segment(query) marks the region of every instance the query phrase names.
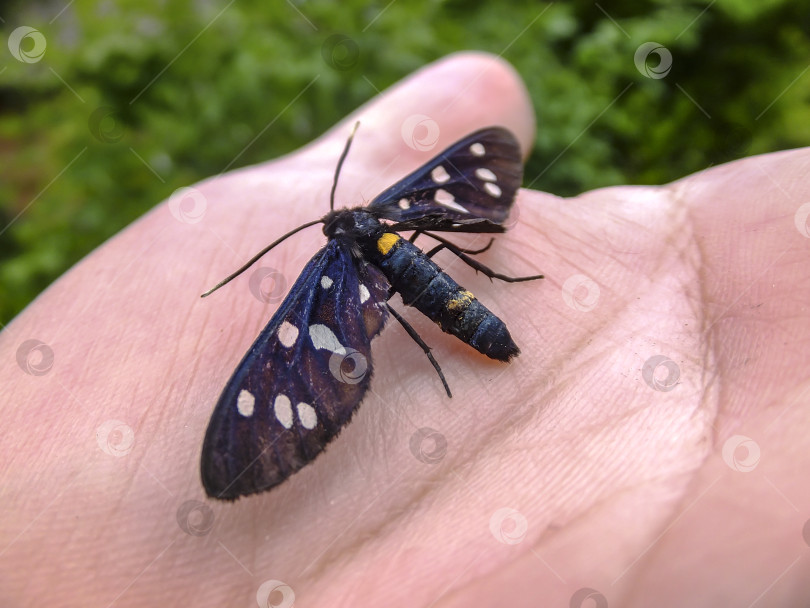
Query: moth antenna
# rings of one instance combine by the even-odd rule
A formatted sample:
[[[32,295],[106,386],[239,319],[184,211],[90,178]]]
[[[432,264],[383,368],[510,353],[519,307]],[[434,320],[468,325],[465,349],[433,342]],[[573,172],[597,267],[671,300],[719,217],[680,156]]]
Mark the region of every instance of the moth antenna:
[[[330,210],[334,210],[334,197],[340,172],[345,159],[349,151],[352,141],[361,122],[357,121],[354,125],[352,130],[348,138],[342,153],[338,161],[335,173],[332,187],[330,195]]]
[[[285,240],[302,230],[322,222],[320,219],[311,221],[301,225],[287,233],[263,249],[237,270],[221,281],[216,285],[201,295],[201,297],[206,297],[238,276],[246,270],[265,254]]]

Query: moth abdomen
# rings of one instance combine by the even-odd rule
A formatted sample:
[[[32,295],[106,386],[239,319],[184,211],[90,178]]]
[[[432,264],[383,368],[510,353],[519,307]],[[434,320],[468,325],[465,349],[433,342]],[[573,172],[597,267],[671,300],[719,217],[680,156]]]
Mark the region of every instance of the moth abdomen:
[[[442,330],[455,336],[488,357],[505,362],[519,354],[519,350],[512,339],[504,323],[481,303],[472,293],[458,284],[416,246],[394,233],[387,232],[378,239],[374,253],[374,262],[385,274],[395,291],[401,294],[403,303],[414,307],[440,326]]]
[[[459,286],[436,311],[438,319],[434,319],[443,330],[454,335],[480,352],[493,359],[504,361],[508,361],[520,352],[513,340],[504,322],[481,303],[471,292]],[[418,299],[415,307],[421,310]]]
[[[504,322],[479,303],[481,307],[485,309],[488,314],[477,328],[469,343],[477,350],[494,359],[505,362],[518,355],[520,351],[514,342]]]

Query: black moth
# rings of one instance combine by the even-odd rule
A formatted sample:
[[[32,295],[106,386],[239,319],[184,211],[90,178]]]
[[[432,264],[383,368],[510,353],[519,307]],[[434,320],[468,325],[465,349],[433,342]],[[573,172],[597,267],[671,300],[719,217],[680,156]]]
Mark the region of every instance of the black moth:
[[[542,278],[542,275],[514,278],[495,273],[469,256],[487,250],[467,251],[428,231],[483,233],[500,233],[522,179],[522,161],[518,143],[509,131],[495,127],[477,131],[463,138],[375,198],[368,206],[334,211],[334,194],[340,169],[350,147],[354,131],[347,142],[337,166],[330,199],[331,211],[321,219],[303,225],[277,240],[209,292],[228,282],[283,240],[306,227],[321,222],[328,242],[307,264],[284,301],[235,370],[216,405],[205,436],[201,461],[202,484],[210,497],[229,500],[274,488],[314,459],[350,420],[369,387],[372,373],[371,340],[380,333],[390,313],[425,352],[450,397],[450,389],[430,350],[410,325],[387,302],[394,293],[400,293],[404,303],[418,309],[442,328],[491,358],[506,362],[520,353],[503,322],[429,259],[444,248],[489,277],[512,282]],[[412,243],[423,232],[440,243],[426,254]],[[397,234],[403,231],[414,231],[409,241]]]

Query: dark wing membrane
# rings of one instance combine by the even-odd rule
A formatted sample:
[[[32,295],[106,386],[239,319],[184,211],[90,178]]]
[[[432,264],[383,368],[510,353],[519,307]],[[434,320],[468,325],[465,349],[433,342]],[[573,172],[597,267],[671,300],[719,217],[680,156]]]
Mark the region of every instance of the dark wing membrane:
[[[504,229],[500,225],[507,217],[516,192],[521,183],[523,167],[520,149],[515,137],[508,130],[498,127],[490,127],[475,132],[461,139],[412,173],[379,195],[369,204],[368,209],[377,216],[395,221],[397,230],[424,229],[482,232],[500,232]]]
[[[386,302],[390,284],[379,270],[352,256],[348,246],[333,239],[309,262],[281,306],[236,369],[216,405],[205,436],[201,462],[202,481],[208,495],[219,499],[231,499],[272,488],[313,460],[347,423],[363,398],[371,379],[371,341],[381,330],[387,318]]]

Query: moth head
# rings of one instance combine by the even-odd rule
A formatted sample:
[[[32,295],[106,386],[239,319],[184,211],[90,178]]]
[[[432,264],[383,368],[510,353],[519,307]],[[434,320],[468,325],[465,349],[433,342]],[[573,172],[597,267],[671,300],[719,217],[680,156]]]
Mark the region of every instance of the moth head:
[[[361,208],[345,209],[329,212],[323,219],[323,233],[329,238],[347,237],[354,240],[369,236],[373,236],[382,230],[382,225],[371,213]]]

